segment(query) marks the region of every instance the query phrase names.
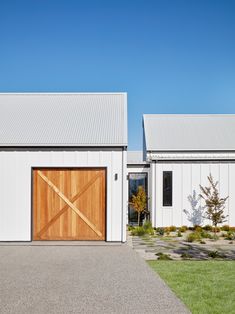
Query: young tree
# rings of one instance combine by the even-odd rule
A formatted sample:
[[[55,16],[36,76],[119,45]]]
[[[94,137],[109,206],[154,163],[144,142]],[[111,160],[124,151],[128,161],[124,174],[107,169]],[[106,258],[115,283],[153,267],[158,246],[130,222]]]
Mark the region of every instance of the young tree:
[[[220,197],[218,187],[218,181],[214,183],[214,180],[211,174],[208,176],[209,186],[210,187],[203,187],[200,185],[201,192],[200,196],[205,202],[205,206],[206,210],[205,214],[205,218],[209,219],[212,223],[212,224],[215,228],[215,232],[216,232],[216,228],[219,223],[221,223],[225,222],[228,215],[224,215],[225,204],[228,197],[222,198]]]
[[[138,224],[140,227],[140,215],[141,213],[146,211],[147,205],[147,199],[148,199],[145,191],[143,187],[144,186],[140,186],[139,185],[138,190],[136,195],[132,195],[132,198],[130,203],[133,207],[137,213],[138,215]]]

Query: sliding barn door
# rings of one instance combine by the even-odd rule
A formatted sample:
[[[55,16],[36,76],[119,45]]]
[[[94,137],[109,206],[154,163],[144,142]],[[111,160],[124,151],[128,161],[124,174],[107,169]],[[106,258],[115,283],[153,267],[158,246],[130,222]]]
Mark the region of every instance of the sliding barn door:
[[[96,168],[82,169],[65,169],[58,168],[54,169],[33,169],[33,240],[105,240],[105,201],[106,197],[105,178],[105,169]]]

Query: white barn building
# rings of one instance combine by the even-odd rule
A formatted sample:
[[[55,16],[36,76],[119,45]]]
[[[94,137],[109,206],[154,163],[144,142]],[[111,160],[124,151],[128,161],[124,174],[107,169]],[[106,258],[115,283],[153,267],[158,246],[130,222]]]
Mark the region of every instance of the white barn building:
[[[168,115],[154,114],[152,115],[144,115],[143,119],[144,137],[144,151],[143,156],[150,165],[149,176],[148,196],[150,197],[149,206],[153,227],[174,225],[178,226],[190,224],[183,210],[191,208],[187,197],[194,194],[199,195],[200,191],[199,185],[208,186],[208,181],[207,177],[211,173],[215,180],[219,182],[219,190],[222,197],[229,196],[224,213],[229,215],[226,223],[235,227],[235,115]]]
[[[101,93],[87,94],[67,93],[63,94],[39,93],[4,94],[0,94],[0,241],[64,240],[87,240],[126,241],[126,159],[127,137],[127,95],[123,93]]]
[[[137,223],[137,216],[129,204],[132,195],[136,192],[139,185],[143,185],[149,197],[148,206],[153,227],[190,225],[184,210],[189,208],[188,196],[199,192],[199,184],[208,185],[207,176],[211,173],[218,182],[221,196],[229,196],[226,206],[226,212],[229,216],[227,224],[235,227],[235,115],[143,115],[144,143],[142,152],[127,152],[127,93],[1,93],[0,100],[0,241],[67,240],[79,240],[126,241],[126,223]]]

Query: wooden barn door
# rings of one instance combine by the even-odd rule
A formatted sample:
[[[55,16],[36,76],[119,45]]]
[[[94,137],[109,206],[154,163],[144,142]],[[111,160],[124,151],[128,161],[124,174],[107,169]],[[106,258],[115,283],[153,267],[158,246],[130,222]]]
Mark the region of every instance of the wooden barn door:
[[[33,169],[33,240],[105,240],[105,201],[106,197],[105,180],[105,169],[96,168],[82,169],[67,169],[58,168],[54,169]]]

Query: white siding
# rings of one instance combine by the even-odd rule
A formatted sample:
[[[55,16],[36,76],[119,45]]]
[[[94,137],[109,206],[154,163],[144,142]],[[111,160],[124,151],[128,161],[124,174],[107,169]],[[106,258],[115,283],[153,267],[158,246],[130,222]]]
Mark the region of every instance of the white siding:
[[[235,227],[235,163],[215,163],[201,162],[189,163],[185,162],[179,163],[170,162],[168,163],[159,163],[153,164],[152,171],[153,185],[151,198],[153,202],[152,208],[155,212],[153,223],[154,226],[167,226],[174,225],[178,226],[183,225],[190,225],[190,224],[186,216],[183,212],[183,209],[190,209],[190,205],[187,197],[192,194],[195,189],[197,196],[200,192],[199,184],[204,186],[208,184],[207,176],[211,173],[214,178],[219,181],[219,189],[222,197],[229,196],[229,198],[226,204],[225,213],[229,215],[227,223]],[[173,203],[172,207],[162,207],[162,171],[173,171]],[[204,224],[209,223],[206,220]],[[203,206],[203,199],[201,203]]]
[[[113,151],[30,151],[0,152],[0,197],[1,201],[0,212],[0,241],[31,241],[31,229],[32,173],[32,167],[107,167],[107,206],[106,219],[107,241],[124,241],[123,218],[126,210],[123,206],[123,176],[125,172],[123,169],[123,152],[117,150]],[[114,179],[116,172],[118,175],[118,181]]]
[[[229,223],[231,226],[235,226],[235,164],[230,164],[229,167],[229,196],[230,196],[228,201],[229,207],[228,209],[229,213]]]
[[[185,163],[184,165],[183,163],[181,167],[182,171],[182,180],[180,184],[182,189],[181,194],[182,204],[181,217],[182,221],[182,225],[188,225],[188,221],[186,216],[183,212],[183,208],[184,209],[188,208],[189,204],[188,199],[187,197],[192,194],[192,187],[191,168],[191,164]]]
[[[155,163],[153,168],[151,168],[153,172],[152,175],[152,179],[151,183],[152,185],[151,189],[152,193],[151,197],[152,211],[152,216],[154,217],[154,221],[156,225],[156,221],[161,221],[162,224],[163,222],[162,212],[158,213],[157,211],[156,213],[156,200],[162,200],[162,192],[160,188],[159,189],[161,182],[160,184],[161,179],[160,175],[161,171],[157,171],[159,165]],[[156,185],[155,187],[155,183],[156,181]]]
[[[122,187],[123,195],[122,204],[123,208],[122,215],[122,242],[126,242],[126,224],[127,226],[126,217],[126,210],[128,202],[128,192],[127,187],[128,189],[127,174],[127,151],[123,151],[122,160]]]

